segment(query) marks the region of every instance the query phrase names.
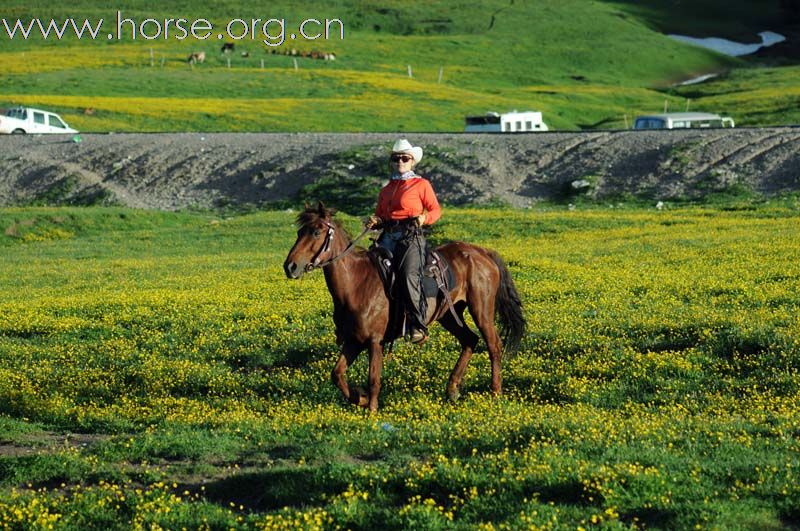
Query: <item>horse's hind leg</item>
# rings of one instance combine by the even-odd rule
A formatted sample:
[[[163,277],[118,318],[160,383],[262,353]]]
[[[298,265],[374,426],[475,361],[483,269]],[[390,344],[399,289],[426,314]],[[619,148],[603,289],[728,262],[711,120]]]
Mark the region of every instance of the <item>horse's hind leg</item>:
[[[369,373],[368,378],[369,390],[368,405],[371,412],[377,411],[378,407],[378,398],[381,386],[381,375],[383,367],[383,347],[379,341],[371,341],[369,344]]]
[[[331,373],[332,382],[338,387],[346,399],[355,404],[364,407],[368,404],[368,396],[357,388],[349,386],[345,377],[345,373],[348,368],[355,360],[364,347],[363,345],[355,343],[344,343],[340,357]]]
[[[491,366],[491,385],[492,391],[495,395],[499,395],[502,389],[501,372],[502,342],[495,326],[494,321],[494,298],[484,297],[484,304],[479,307],[474,304],[470,304],[469,310],[472,317],[480,331],[489,351]]]
[[[448,313],[439,320],[442,326],[457,338],[462,348],[459,358],[451,373],[446,390],[447,396],[450,400],[454,401],[458,399],[460,395],[459,389],[465,372],[479,339],[477,335],[469,329],[467,325],[463,323],[462,314],[464,307],[462,302],[457,309],[462,324],[457,323],[452,314]]]

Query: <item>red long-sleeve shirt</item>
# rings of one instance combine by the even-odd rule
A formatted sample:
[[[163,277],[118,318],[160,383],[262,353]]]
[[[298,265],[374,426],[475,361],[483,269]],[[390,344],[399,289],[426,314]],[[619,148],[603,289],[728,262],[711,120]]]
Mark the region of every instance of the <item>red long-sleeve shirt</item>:
[[[431,225],[441,217],[441,208],[429,180],[419,177],[406,180],[390,180],[388,184],[382,188],[379,194],[375,215],[384,220],[400,220],[421,215],[423,211],[427,211],[425,225]]]

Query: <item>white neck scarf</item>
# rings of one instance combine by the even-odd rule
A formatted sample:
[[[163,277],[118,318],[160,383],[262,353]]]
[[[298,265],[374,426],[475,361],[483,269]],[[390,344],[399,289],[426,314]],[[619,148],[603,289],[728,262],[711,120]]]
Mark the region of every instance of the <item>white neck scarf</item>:
[[[391,180],[408,180],[418,176],[417,175],[413,170],[408,171],[402,174],[395,172],[391,175]]]

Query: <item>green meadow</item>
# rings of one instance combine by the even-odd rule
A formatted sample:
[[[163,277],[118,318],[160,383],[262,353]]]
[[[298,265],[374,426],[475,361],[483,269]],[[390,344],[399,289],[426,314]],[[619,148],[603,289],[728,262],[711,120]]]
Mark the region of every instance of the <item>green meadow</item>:
[[[676,42],[664,35],[669,32],[719,36],[751,42],[756,32],[777,27],[783,18],[777,0],[761,3],[708,0],[684,5],[666,1],[648,2],[565,0],[512,1],[491,0],[432,3],[417,0],[383,5],[352,1],[259,4],[251,2],[174,2],[167,6],[127,0],[112,8],[95,1],[80,0],[61,7],[50,2],[6,1],[2,16],[8,21],[73,17],[106,22],[98,39],[10,38],[0,26],[0,105],[28,104],[60,111],[68,122],[83,131],[462,131],[464,116],[494,111],[541,110],[552,129],[626,128],[637,114],[689,108],[732,115],[740,125],[772,125],[798,122],[796,68],[790,63],[763,68],[757,60],[731,58]],[[335,62],[276,54],[258,38],[237,40],[234,54],[223,55],[217,31],[233,18],[286,18],[285,43],[274,50],[335,52]],[[216,28],[209,40],[105,38],[116,29],[116,9],[132,21],[207,18]],[[345,37],[310,40],[288,38],[303,19],[341,19]],[[722,74],[715,82],[692,88],[670,88],[675,82],[711,72]],[[192,52],[205,51],[206,62],[192,66],[185,61]],[[274,24],[270,34],[280,34]]]
[[[800,295],[800,202],[790,198],[768,202],[742,200],[664,208],[544,205],[532,210],[446,208],[431,241],[465,240],[496,249],[507,261],[523,301],[528,330],[518,355],[504,359],[504,396],[491,397],[488,356],[482,346],[469,367],[460,402],[447,403],[443,389],[458,352],[456,341],[436,325],[423,349],[400,342],[386,361],[379,413],[372,415],[344,402],[328,378],[337,356],[330,299],[319,272],[297,281],[286,280],[281,264],[295,238],[294,211],[268,211],[237,215],[150,212],[119,208],[27,207],[0,209],[0,529],[583,529],[781,529],[800,524]],[[367,381],[363,355],[347,374],[357,385]],[[352,234],[359,230],[359,219],[342,213],[337,218]]]

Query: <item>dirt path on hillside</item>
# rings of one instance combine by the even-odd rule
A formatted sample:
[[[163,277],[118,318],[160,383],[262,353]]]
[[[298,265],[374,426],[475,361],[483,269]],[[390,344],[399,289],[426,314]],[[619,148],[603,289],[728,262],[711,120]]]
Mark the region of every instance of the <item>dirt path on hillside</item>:
[[[517,206],[528,206],[543,199],[583,192],[599,199],[627,196],[669,201],[742,186],[767,195],[800,189],[800,128],[782,128],[666,131],[633,131],[529,134],[523,135],[437,134],[198,134],[84,134],[80,143],[56,136],[7,136],[0,138],[0,205],[99,199],[138,208],[175,209],[191,207],[206,208],[229,204],[256,204],[292,198],[301,188],[324,176],[357,177],[380,174],[387,148],[398,137],[405,136],[426,150],[419,170],[430,178],[443,202],[459,204],[501,200]]]
[[[55,453],[69,449],[84,449],[95,445],[108,439],[107,435],[96,434],[62,433],[43,431],[20,436],[13,442],[0,438],[0,457],[17,457],[30,455]]]

